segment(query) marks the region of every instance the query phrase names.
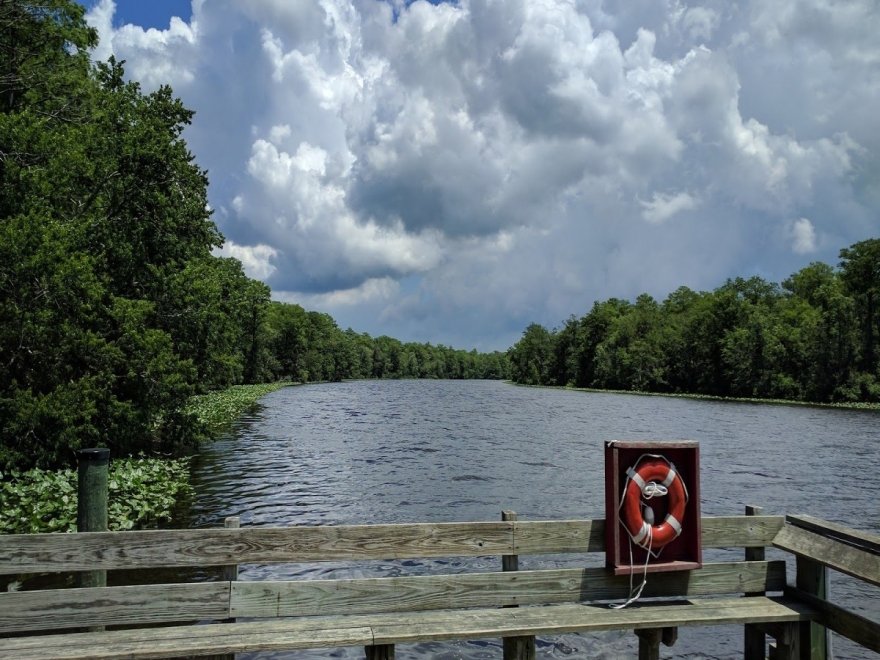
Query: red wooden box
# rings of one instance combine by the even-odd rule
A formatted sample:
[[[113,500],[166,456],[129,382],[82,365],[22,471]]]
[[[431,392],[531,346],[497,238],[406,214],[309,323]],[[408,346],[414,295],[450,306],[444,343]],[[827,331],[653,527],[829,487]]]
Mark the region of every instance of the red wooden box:
[[[647,566],[647,572],[661,572],[699,569],[702,565],[699,469],[699,444],[694,441],[648,442],[612,441],[605,444],[606,556],[606,564],[617,575],[645,572],[646,550],[631,541],[627,532],[620,520],[619,511],[623,489],[627,479],[626,472],[629,467],[635,468],[637,462],[645,454],[662,456],[675,465],[676,471],[684,481],[688,494],[681,534],[662,548],[657,558],[651,557]],[[662,521],[666,515],[667,497],[656,497],[646,502],[654,511],[655,521]]]

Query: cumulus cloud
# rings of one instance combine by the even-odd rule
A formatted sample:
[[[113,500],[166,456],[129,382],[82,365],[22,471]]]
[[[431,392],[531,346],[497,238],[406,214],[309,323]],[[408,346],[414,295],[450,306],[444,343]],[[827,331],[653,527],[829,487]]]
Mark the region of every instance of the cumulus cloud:
[[[249,277],[262,280],[266,280],[275,272],[276,268],[271,262],[278,254],[277,250],[267,245],[242,246],[227,240],[222,247],[215,252],[220,256],[235,258],[241,262],[245,272]]]
[[[675,215],[681,212],[696,209],[699,203],[698,199],[686,192],[682,192],[673,194],[654,193],[651,201],[645,202],[641,202],[643,209],[642,215],[646,221],[658,224],[664,222]]]
[[[811,221],[805,218],[801,218],[793,221],[789,227],[789,234],[792,240],[792,250],[798,254],[810,254],[817,250],[816,234],[815,229]]]
[[[820,0],[739,3],[638,0],[622,3],[563,0],[474,0],[452,3],[323,0],[228,3],[193,0],[191,20],[170,19],[166,30],[114,25],[114,3],[100,0],[87,15],[102,35],[97,58],[115,54],[147,89],[168,82],[197,115],[185,138],[211,178],[210,199],[227,242],[223,254],[239,257],[249,273],[270,283],[277,296],[330,311],[346,326],[408,338],[503,349],[530,320],[552,325],[573,313],[582,315],[596,299],[649,292],[660,298],[681,284],[710,289],[729,277],[759,271],[781,279],[803,265],[804,254],[834,262],[837,249],[877,233],[879,129],[874,109],[880,100],[878,17],[871,0],[856,0],[831,12]]]

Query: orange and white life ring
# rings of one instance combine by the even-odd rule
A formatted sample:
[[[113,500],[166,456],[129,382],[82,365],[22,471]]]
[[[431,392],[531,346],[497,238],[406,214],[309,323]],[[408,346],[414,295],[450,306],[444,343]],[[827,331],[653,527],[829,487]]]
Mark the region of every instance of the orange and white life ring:
[[[648,550],[658,550],[669,544],[681,534],[686,504],[688,499],[687,491],[682,479],[671,463],[659,456],[649,456],[638,462],[635,470],[631,467],[627,469],[628,480],[621,505],[621,521],[634,543]],[[643,495],[648,499],[657,494],[661,494],[665,491],[669,498],[667,514],[662,524],[654,525],[652,520],[646,520],[642,513],[641,499]],[[658,483],[663,489],[657,488]]]

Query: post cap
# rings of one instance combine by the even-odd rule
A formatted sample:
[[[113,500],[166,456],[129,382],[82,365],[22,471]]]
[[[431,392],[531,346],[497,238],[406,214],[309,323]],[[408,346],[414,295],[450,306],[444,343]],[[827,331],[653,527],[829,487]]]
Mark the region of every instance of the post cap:
[[[99,462],[108,461],[110,456],[110,452],[109,448],[84,448],[77,451],[77,456],[80,461]]]

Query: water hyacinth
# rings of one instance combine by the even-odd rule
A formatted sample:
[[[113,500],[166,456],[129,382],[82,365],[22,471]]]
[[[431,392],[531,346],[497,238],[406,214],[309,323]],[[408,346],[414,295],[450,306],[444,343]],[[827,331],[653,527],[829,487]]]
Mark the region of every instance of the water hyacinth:
[[[154,527],[171,521],[177,505],[193,493],[188,479],[190,458],[148,457],[142,456],[135,458],[111,459],[108,478],[109,496],[108,507],[109,529],[114,530]],[[31,469],[27,471],[0,472],[0,533],[76,532],[77,498],[77,471],[72,469],[54,470]],[[185,411],[196,416],[211,436],[225,428],[266,394],[285,386],[290,383],[265,384],[236,386],[191,398]]]
[[[207,428],[211,433],[215,433],[230,424],[251,407],[263,396],[291,384],[284,382],[248,385],[239,385],[201,395],[191,397],[185,411],[195,415]]]
[[[111,460],[108,481],[109,491],[108,512],[110,530],[122,530],[157,526],[161,523],[170,521],[177,502],[188,497],[192,491],[189,481],[189,458],[151,458],[141,457]],[[0,474],[0,533],[76,532],[77,502],[77,471],[72,469],[54,471],[33,469],[25,472],[12,472],[6,475]]]

